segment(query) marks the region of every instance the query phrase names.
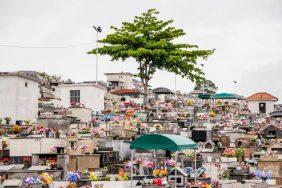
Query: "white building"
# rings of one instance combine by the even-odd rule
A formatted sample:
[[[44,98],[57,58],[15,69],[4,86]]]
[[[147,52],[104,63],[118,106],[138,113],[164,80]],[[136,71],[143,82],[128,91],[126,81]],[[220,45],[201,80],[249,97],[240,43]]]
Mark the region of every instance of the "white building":
[[[104,109],[104,99],[106,91],[106,88],[103,87],[90,82],[88,83],[76,83],[64,84],[60,85],[56,88],[57,92],[56,93],[60,95],[59,98],[61,98],[61,102],[63,106],[68,107],[74,106],[77,104],[84,106],[84,107],[92,109],[95,112],[99,111],[99,112]]]
[[[38,115],[38,98],[40,97],[39,82],[37,78],[33,77],[27,73],[23,72],[12,72],[8,73],[2,72],[0,75],[0,105],[1,103],[0,112],[0,118],[11,117],[11,123],[16,123],[14,122],[18,121],[30,120],[36,123]]]
[[[52,147],[56,146],[65,147],[67,146],[67,142],[65,139],[53,138],[48,138],[37,136],[37,137],[17,138],[10,138],[9,142],[10,148],[10,156],[12,157],[31,156],[36,153],[47,153],[51,152]]]
[[[278,101],[278,98],[273,96],[274,95],[269,94],[265,92],[258,92],[246,98],[246,100],[248,103],[248,107],[251,112],[251,113],[256,114],[266,113],[267,114],[274,111],[274,103]]]
[[[133,74],[124,72],[120,72],[122,73],[105,73],[105,74],[107,78],[107,82],[109,82],[113,88],[114,89],[133,89],[134,87],[133,79]]]

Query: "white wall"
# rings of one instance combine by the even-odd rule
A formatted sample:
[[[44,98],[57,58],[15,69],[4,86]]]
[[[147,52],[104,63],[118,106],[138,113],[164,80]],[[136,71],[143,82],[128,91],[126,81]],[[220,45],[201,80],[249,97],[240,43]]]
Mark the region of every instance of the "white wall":
[[[77,118],[83,122],[91,122],[92,118],[92,110],[87,108],[81,108],[71,107],[73,108],[69,108],[69,112],[70,111],[72,116]]]
[[[274,111],[274,102],[272,101],[248,101],[248,107],[251,112],[251,113],[258,114],[259,114],[259,103],[266,103],[266,113],[269,113]]]
[[[65,139],[49,138],[11,138],[9,142],[10,146],[10,156],[14,157],[17,156],[30,156],[35,153],[48,153],[50,152],[52,147],[55,146],[67,146],[67,142]]]
[[[134,87],[132,79],[132,75],[128,74],[107,74],[109,75],[105,75],[107,76],[107,80],[108,82],[113,81],[119,81],[124,83],[124,88],[122,89],[133,89]]]
[[[15,123],[16,120],[30,120],[36,123],[38,115],[38,100],[40,93],[39,87],[39,83],[35,81],[21,77],[17,76],[0,76],[0,118],[9,117],[13,118],[12,119],[11,123]],[[25,82],[27,82],[29,86],[25,87]]]
[[[67,84],[58,86],[59,88],[61,101],[63,106],[68,107],[70,107],[70,90],[80,90],[80,103],[84,104],[85,107],[88,108],[92,109],[94,112],[103,110],[104,108],[104,102],[105,90],[97,87],[93,84]]]

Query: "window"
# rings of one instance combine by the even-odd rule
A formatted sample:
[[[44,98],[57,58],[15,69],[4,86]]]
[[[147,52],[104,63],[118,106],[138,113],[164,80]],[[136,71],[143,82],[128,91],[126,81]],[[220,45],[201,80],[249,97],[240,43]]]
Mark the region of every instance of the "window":
[[[25,87],[28,87],[28,82],[25,82]]]
[[[80,90],[70,90],[70,103],[72,104],[76,103],[80,103]]]

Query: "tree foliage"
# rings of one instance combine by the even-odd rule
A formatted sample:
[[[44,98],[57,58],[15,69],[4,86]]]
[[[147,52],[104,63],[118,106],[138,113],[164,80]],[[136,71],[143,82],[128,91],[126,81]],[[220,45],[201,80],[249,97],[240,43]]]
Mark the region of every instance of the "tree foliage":
[[[211,80],[204,79],[196,83],[194,90],[203,90],[204,88],[204,92],[208,94],[215,94],[218,88]]]
[[[139,16],[136,16],[133,22],[122,22],[122,27],[111,27],[114,31],[113,33],[109,34],[103,39],[98,41],[104,45],[98,49],[98,53],[102,55],[110,55],[113,61],[120,60],[125,60],[132,57],[138,64],[139,76],[144,87],[145,95],[147,93],[149,82],[153,75],[157,69],[168,71],[189,79],[193,82],[197,82],[200,80],[204,79],[204,75],[200,68],[197,65],[198,58],[205,59],[212,54],[214,50],[200,50],[197,45],[193,45],[185,43],[176,43],[175,40],[186,34],[182,29],[178,29],[172,26],[173,20],[164,21],[158,18],[159,12],[154,9],[149,9],[147,12],[143,13]],[[96,54],[96,49],[94,49],[88,54]]]

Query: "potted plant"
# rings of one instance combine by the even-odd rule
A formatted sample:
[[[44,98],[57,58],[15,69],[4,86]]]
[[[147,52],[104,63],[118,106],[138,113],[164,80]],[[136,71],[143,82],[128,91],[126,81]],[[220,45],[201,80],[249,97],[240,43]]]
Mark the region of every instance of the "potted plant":
[[[220,175],[220,178],[223,180],[228,180],[230,176],[230,174],[228,170],[223,171]]]
[[[227,148],[227,150],[226,148],[222,154],[223,156],[221,157],[221,161],[224,162],[237,162],[236,154],[236,150],[231,148]]]
[[[3,119],[1,117],[0,119],[0,125],[2,125],[2,123]]]
[[[6,125],[9,125],[11,120],[11,118],[10,117],[6,117],[4,118],[6,122]]]
[[[24,120],[25,125],[30,125],[31,121],[29,120]]]
[[[244,148],[236,148],[235,152],[236,154],[235,153],[236,158],[240,161],[242,161],[242,160],[244,156]]]
[[[24,157],[23,160],[25,170],[26,169],[30,167],[30,157]]]
[[[4,157],[3,156],[2,161],[4,165],[8,165],[10,161],[8,157]]]
[[[13,124],[13,130],[14,134],[18,134],[20,132],[21,128],[19,125],[15,124],[14,126]]]

